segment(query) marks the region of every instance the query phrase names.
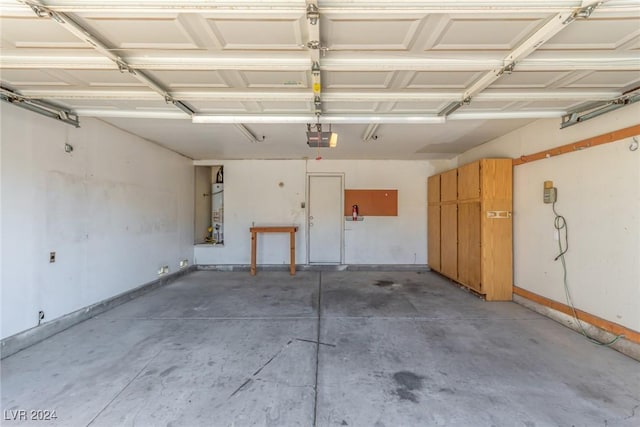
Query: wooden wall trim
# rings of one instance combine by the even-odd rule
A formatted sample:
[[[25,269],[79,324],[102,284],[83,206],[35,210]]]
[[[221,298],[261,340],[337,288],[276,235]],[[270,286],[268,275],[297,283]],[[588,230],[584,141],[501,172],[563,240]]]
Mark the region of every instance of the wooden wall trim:
[[[513,166],[518,166],[526,163],[573,152],[613,142],[640,134],[640,124],[611,132],[586,139],[554,148],[528,155],[524,155],[518,158],[513,158]]]
[[[613,322],[601,318],[581,310],[576,309],[578,319],[615,335],[624,335],[625,340],[640,344],[640,333]],[[564,304],[547,298],[514,285],[513,290],[514,294],[561,312],[568,315],[573,316],[572,308]]]

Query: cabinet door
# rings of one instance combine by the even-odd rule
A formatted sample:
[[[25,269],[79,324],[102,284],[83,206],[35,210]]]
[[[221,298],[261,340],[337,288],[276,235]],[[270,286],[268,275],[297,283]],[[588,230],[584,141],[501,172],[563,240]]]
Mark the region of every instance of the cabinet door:
[[[442,202],[455,201],[457,200],[457,169],[455,169],[441,174],[441,183],[440,185],[441,191],[440,193]]]
[[[508,301],[512,299],[513,283],[513,261],[512,234],[513,228],[512,219],[508,214],[512,209],[512,163],[510,159],[484,159],[482,169],[482,181],[483,215],[481,219],[482,239],[482,287],[488,301]]]
[[[440,206],[436,205],[429,205],[428,208],[428,264],[431,269],[437,271],[441,271],[441,226],[440,228],[441,215]]]
[[[429,204],[436,204],[440,202],[440,175],[435,175],[428,178],[427,193],[427,199]]]
[[[471,202],[458,204],[458,281],[474,289],[479,292],[481,291],[481,206],[480,202]]]
[[[506,202],[510,205],[512,201],[512,179],[513,167],[511,159],[482,159],[482,196],[485,201],[499,201]],[[488,208],[491,210],[496,208]]]
[[[457,182],[458,200],[478,199],[481,193],[480,182],[480,161],[477,161],[458,168],[458,178]]]
[[[453,279],[457,279],[457,272],[458,268],[457,263],[457,204],[441,205],[441,273]]]

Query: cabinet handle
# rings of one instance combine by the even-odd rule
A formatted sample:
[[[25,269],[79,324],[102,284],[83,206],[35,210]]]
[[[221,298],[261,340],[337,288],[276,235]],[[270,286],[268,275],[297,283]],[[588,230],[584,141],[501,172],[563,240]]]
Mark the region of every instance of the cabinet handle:
[[[494,219],[507,219],[512,217],[512,212],[510,211],[487,211],[487,218]]]

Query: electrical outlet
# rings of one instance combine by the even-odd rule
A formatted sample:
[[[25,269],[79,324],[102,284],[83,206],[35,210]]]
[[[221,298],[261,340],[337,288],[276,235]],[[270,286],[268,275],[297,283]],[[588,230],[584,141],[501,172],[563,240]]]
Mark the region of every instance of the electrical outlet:
[[[189,264],[187,259],[186,259],[179,261],[179,268],[184,268],[188,266],[188,264]]]
[[[54,251],[55,252],[50,252],[50,256],[49,261],[51,263],[55,263],[56,259],[56,252]]]

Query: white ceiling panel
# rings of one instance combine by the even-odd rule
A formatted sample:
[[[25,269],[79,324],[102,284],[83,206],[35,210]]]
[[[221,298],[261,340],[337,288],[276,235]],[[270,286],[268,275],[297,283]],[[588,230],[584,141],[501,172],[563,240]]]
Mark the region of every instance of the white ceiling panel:
[[[470,104],[464,106],[457,111],[464,112],[473,112],[496,111],[504,111],[508,110],[513,103],[519,100],[497,101],[493,101],[473,100]]]
[[[54,70],[55,74],[70,81],[77,82],[79,86],[94,87],[112,87],[116,88],[127,87],[145,87],[142,83],[137,80],[128,72],[120,72],[116,70],[76,70],[66,71]]]
[[[448,24],[437,42],[432,49],[441,50],[470,50],[477,49],[508,50],[512,49],[526,36],[543,22],[539,19],[506,19],[502,20],[486,19],[452,19]]]
[[[63,49],[73,48],[86,49],[91,49],[90,45],[74,36],[65,30],[57,22],[44,18],[14,18],[2,17],[0,30],[3,40],[9,45],[19,49],[26,48],[45,48],[50,49],[54,48]]]
[[[308,72],[292,71],[245,71],[240,72],[246,83],[246,86],[250,88],[271,88],[294,87],[309,87],[308,76]]]
[[[122,73],[116,70],[66,70],[56,69],[44,70],[30,69],[26,70],[6,69],[2,71],[2,79],[14,86],[18,86],[24,89],[51,87],[67,87],[71,89],[108,88],[136,88],[145,87],[142,83],[135,79],[128,73]]]
[[[411,89],[418,88],[454,88],[463,89],[468,86],[482,74],[479,72],[462,72],[451,71],[449,72],[417,72],[406,87]]]
[[[175,107],[161,100],[154,101],[130,100],[104,100],[82,99],[74,99],[72,100],[66,100],[62,103],[70,108],[83,109],[89,109],[122,110],[132,111],[136,110],[147,111],[175,111]]]
[[[640,83],[640,70],[635,71],[602,71],[592,72],[568,85],[568,87],[577,88],[600,88],[604,87],[609,88],[614,88],[625,87],[634,83]]]
[[[259,103],[263,112],[266,113],[309,113],[312,109],[311,103],[305,102],[278,102],[264,101]]]
[[[162,83],[165,87],[174,89],[197,88],[226,88],[230,86],[224,79],[219,72],[214,70],[208,71],[181,70],[177,71],[161,70],[156,70],[152,71],[147,71],[149,75],[154,77],[157,81]]]
[[[438,112],[444,108],[449,102],[435,101],[419,101],[415,102],[396,102],[392,110],[396,113],[428,113],[433,114]]]
[[[197,49],[198,47],[187,31],[176,17],[169,18],[148,18],[144,19],[122,18],[101,18],[87,19],[87,24],[105,39],[109,41],[111,46],[121,49]]]
[[[637,39],[640,34],[640,22],[637,16],[633,19],[598,19],[594,18],[586,20],[577,20],[542,46],[539,48],[542,50],[559,49],[563,50],[574,49],[618,49],[634,39]]]
[[[549,100],[547,101],[525,101],[517,103],[518,110],[523,111],[557,110],[568,111],[578,105],[582,103],[581,101],[561,100],[553,101],[555,100]]]
[[[227,113],[247,113],[247,108],[243,103],[239,101],[191,101],[190,104],[202,113],[214,113],[218,114]]]
[[[226,19],[208,20],[208,23],[224,49],[229,50],[263,50],[267,49],[278,50],[302,50],[304,42],[302,38],[302,27],[303,21],[299,18],[279,19],[269,18],[264,20],[250,19]]]
[[[549,71],[529,72],[518,71],[510,74],[505,74],[496,82],[491,86],[495,88],[543,88],[551,86],[554,83],[570,75],[570,72],[553,72]]]
[[[324,110],[329,113],[371,113],[376,112],[379,104],[374,102],[326,102],[323,106]]]
[[[88,117],[97,117],[193,158],[314,158],[318,152],[305,146],[305,124],[285,124],[284,119],[314,120],[316,104],[325,120],[329,114],[367,124],[332,126],[341,135],[338,149],[320,151],[323,158],[370,159],[448,158],[543,116],[558,119],[565,113],[599,102],[612,102],[640,85],[640,21],[637,7],[625,0],[607,2],[597,6],[592,16],[554,27],[556,16],[569,16],[581,2],[486,2],[416,1],[400,2],[359,0],[319,2],[320,20],[316,27],[306,19],[304,0],[230,2],[147,0],[136,2],[101,2],[94,0],[52,0],[44,3],[52,8],[40,18],[25,4],[1,0],[0,31],[1,40],[0,75],[4,97],[25,96],[63,106],[79,112],[81,124]],[[216,120],[241,120],[233,115],[244,115],[253,133],[266,136],[264,143],[250,144],[233,125],[194,125],[178,100],[199,115],[217,115]],[[444,121],[434,125],[379,124],[374,143],[361,141],[368,124],[378,120],[410,123],[414,119]],[[320,91],[313,93],[311,65],[320,62]],[[279,124],[253,125],[257,118],[284,121]],[[443,114],[463,101],[463,97],[470,100],[449,116]],[[502,68],[516,57],[513,71]],[[322,43],[319,50],[312,48],[315,41]]]
[[[70,83],[64,82],[52,75],[50,70],[46,70],[30,69],[26,70],[12,69],[2,69],[0,75],[3,81],[8,82],[11,86],[23,88],[24,89],[36,87],[57,86],[70,86]]]
[[[394,76],[394,72],[379,71],[374,72],[332,72],[323,76],[323,85],[328,89],[353,88],[372,88],[383,89],[389,87]]]
[[[329,17],[322,21],[322,25],[331,36],[325,43],[330,50],[407,50],[419,27],[420,19],[379,19],[333,18]]]

